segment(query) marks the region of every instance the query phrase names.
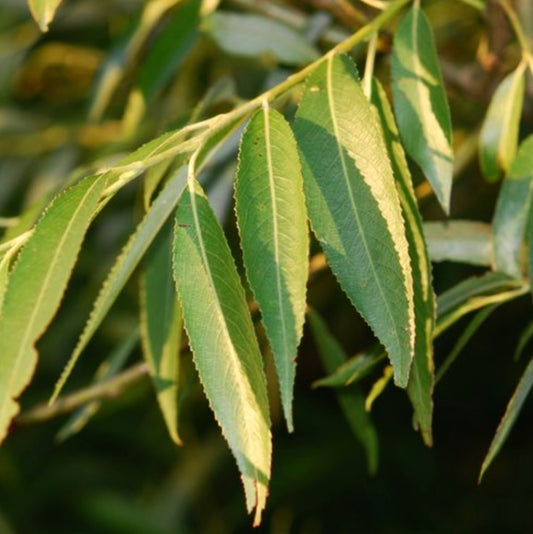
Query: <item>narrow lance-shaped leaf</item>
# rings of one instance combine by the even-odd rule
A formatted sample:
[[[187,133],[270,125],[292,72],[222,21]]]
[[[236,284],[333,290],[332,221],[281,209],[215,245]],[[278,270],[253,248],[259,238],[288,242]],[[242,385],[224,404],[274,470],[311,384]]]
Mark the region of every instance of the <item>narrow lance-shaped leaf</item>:
[[[363,447],[366,453],[369,472],[373,474],[377,471],[379,453],[377,433],[370,416],[365,409],[365,398],[355,383],[348,388],[344,387],[336,390],[338,401],[352,431]],[[333,373],[346,362],[346,356],[343,349],[331,334],[322,318],[314,311],[308,312],[309,324],[316,342],[320,357],[327,373]]]
[[[509,402],[505,413],[497,429],[481,468],[479,479],[480,482],[484,474],[500,450],[513,426],[528,395],[533,385],[533,359],[531,359],[526,368]]]
[[[433,221],[425,222],[423,227],[430,257],[433,262],[451,261],[483,266],[490,266],[493,260],[493,254],[492,231],[490,225],[476,221],[458,220],[450,220],[448,221]]]
[[[295,120],[294,129],[301,156],[307,205],[312,227],[341,286],[387,350],[394,369],[395,383],[403,388],[407,385],[414,348],[414,325],[413,286],[408,248],[399,200],[385,146],[372,110],[359,84],[355,67],[349,58],[329,56],[310,76]]]
[[[404,147],[407,153],[420,167],[429,181],[444,211],[449,212],[453,167],[453,156],[451,144],[451,125],[449,109],[439,65],[431,26],[423,11],[416,4],[402,20],[395,35],[392,62],[394,109]]]
[[[303,183],[297,148],[291,129],[281,114],[265,107],[252,120],[242,138],[236,186],[236,209],[245,266],[249,282],[262,314],[262,318],[273,353],[280,386],[283,408],[289,430],[293,430],[292,407],[296,352],[301,338],[305,316],[309,245]]]
[[[429,447],[432,443],[432,426],[434,373],[433,352],[433,336],[436,312],[435,298],[431,283],[432,275],[430,262],[422,228],[422,221],[419,212],[408,166],[391,109],[385,93],[376,79],[372,93],[373,102],[378,112],[385,136],[385,140],[397,185],[405,223],[412,269],[415,311],[415,353],[407,390],[414,409],[416,421],[425,442]]]
[[[493,96],[481,129],[479,140],[479,155],[482,171],[488,181],[496,181],[500,174],[500,169],[507,171],[515,156],[518,143],[519,124],[523,104],[525,80],[525,64],[522,63],[512,72],[504,78],[497,88]]]
[[[37,352],[34,346],[57,311],[84,237],[97,205],[106,182],[106,176],[94,176],[85,179],[56,198],[51,204],[37,224],[33,234],[22,250],[9,278],[4,297],[3,310],[0,319],[0,442],[5,438],[10,421],[20,411],[16,399],[31,380],[37,360]]]
[[[181,169],[165,186],[119,255],[100,291],[87,322],[74,350],[63,372],[56,385],[50,403],[57,398],[74,367],[80,355],[101,323],[122,289],[175,207],[185,184],[185,169]]]
[[[317,59],[318,53],[302,34],[283,24],[259,15],[231,13],[225,12],[215,12],[204,21],[204,29],[213,40],[227,53],[248,57],[256,57],[270,55],[281,62],[290,65],[303,65]]]
[[[49,25],[53,19],[56,11],[63,0],[28,0],[29,7],[33,17],[38,24],[42,32],[47,32],[49,28]]]
[[[178,432],[178,397],[179,353],[181,341],[182,326],[181,313],[173,279],[171,258],[172,238],[172,225],[168,223],[160,233],[148,251],[146,264],[141,279],[140,289],[141,329],[143,352],[148,365],[161,410],[171,438],[176,444],[181,444]]]
[[[515,159],[512,164],[508,175],[504,181],[500,192],[493,221],[494,241],[494,264],[497,269],[517,277],[521,276],[521,258],[522,246],[527,227],[527,219],[531,208],[533,195],[533,134],[521,144]]]
[[[259,524],[266,500],[270,473],[271,442],[268,403],[262,360],[242,286],[228,245],[222,230],[199,184],[193,181],[185,192],[177,209],[173,260],[175,277],[182,306],[185,325],[196,366],[208,400],[235,457],[242,476],[248,512],[255,508],[254,525]]]

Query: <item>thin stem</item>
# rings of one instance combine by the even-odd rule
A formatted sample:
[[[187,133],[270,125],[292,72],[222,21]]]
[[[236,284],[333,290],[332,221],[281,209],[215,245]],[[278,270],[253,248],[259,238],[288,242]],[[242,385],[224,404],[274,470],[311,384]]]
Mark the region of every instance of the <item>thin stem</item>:
[[[58,398],[54,403],[50,405],[46,402],[38,405],[21,414],[15,418],[15,424],[20,425],[28,425],[43,422],[55,417],[72,411],[90,402],[107,398],[117,397],[124,389],[148,375],[148,368],[147,364],[143,362],[131,367],[110,379],[95,384],[65,396]]]
[[[504,10],[522,49],[523,54],[527,60],[528,64],[531,64],[533,56],[530,43],[513,8],[507,0],[500,0],[500,4],[503,9]]]
[[[8,250],[15,248],[20,248],[30,238],[34,231],[33,229],[27,231],[12,239],[1,244],[0,245],[0,254]]]
[[[17,217],[0,217],[0,228],[5,228],[15,226],[19,220],[19,218]]]
[[[371,98],[372,84],[372,79],[374,68],[375,62],[376,50],[378,39],[378,33],[376,30],[372,35],[369,41],[365,65],[365,69],[362,82],[363,89],[364,93],[368,100],[372,99]]]

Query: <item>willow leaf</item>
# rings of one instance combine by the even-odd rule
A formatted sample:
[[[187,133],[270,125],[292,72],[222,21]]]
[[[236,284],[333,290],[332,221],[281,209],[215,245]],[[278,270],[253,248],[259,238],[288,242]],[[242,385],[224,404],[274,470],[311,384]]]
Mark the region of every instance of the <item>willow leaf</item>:
[[[451,220],[447,221],[430,221],[424,223],[424,233],[427,243],[430,257],[433,262],[451,261],[483,266],[491,266],[493,259],[493,253],[492,230],[490,225],[476,221],[458,220]]]
[[[172,212],[178,201],[185,182],[185,170],[181,169],[167,184],[161,192],[119,255],[107,277],[94,304],[88,320],[73,352],[64,370],[55,387],[52,397],[51,402],[57,398],[74,367],[80,355],[85,348],[138,264]]]
[[[141,315],[141,333],[144,356],[147,361],[159,404],[170,436],[176,444],[181,444],[178,432],[178,397],[179,353],[182,329],[181,310],[178,302],[173,280],[171,256],[172,240],[172,227],[167,222],[167,227],[157,236],[148,253],[145,267],[141,280],[140,293]]]
[[[533,134],[520,145],[515,159],[511,165],[508,175],[502,184],[493,221],[494,239],[494,262],[497,269],[517,277],[521,276],[521,250],[527,226],[527,219],[531,208],[533,196]]]
[[[308,237],[303,181],[297,148],[292,132],[282,115],[265,107],[252,120],[242,138],[236,186],[236,209],[245,266],[250,285],[262,314],[262,318],[273,353],[280,386],[283,409],[289,430],[293,430],[292,406],[296,353],[301,337],[305,316],[309,242]]]
[[[0,442],[5,438],[10,421],[19,412],[19,405],[15,400],[30,382],[37,360],[37,352],[34,346],[57,311],[87,229],[94,213],[107,179],[102,176],[94,176],[85,179],[56,198],[51,204],[37,224],[34,232],[22,250],[12,271],[5,291],[0,326]]]
[[[42,32],[48,32],[49,26],[53,19],[56,11],[63,0],[28,0],[30,10],[33,17],[39,26]]]
[[[453,156],[451,142],[451,125],[449,109],[439,64],[431,26],[423,11],[416,4],[402,20],[395,35],[392,62],[394,109],[404,147],[409,156],[419,165],[429,181],[444,211],[449,213],[453,168]]]
[[[518,142],[519,125],[523,102],[525,81],[525,64],[520,64],[516,69],[504,78],[497,88],[493,96],[481,129],[479,140],[479,154],[481,167],[485,176],[488,181],[496,181],[500,174],[500,169],[507,171],[515,156]]]
[[[379,451],[377,434],[370,415],[366,412],[364,396],[355,383],[350,387],[336,390],[338,401],[352,431],[361,444],[366,453],[369,472],[372,474],[376,472],[378,465],[378,459]],[[327,373],[333,373],[346,362],[346,356],[343,349],[331,334],[322,318],[314,311],[308,312],[309,324],[316,342],[320,358]]]
[[[195,181],[186,191],[177,208],[173,259],[175,278],[182,306],[185,325],[196,366],[207,397],[237,462],[243,481],[248,512],[255,508],[254,524],[258,525],[266,502],[270,472],[271,445],[270,422],[266,385],[261,356],[242,286],[228,245],[221,228],[199,184]]]
[[[422,228],[422,220],[419,212],[408,166],[392,111],[384,91],[380,84],[376,81],[372,92],[373,102],[377,109],[385,136],[385,140],[397,185],[404,218],[413,274],[413,284],[415,311],[415,354],[407,388],[407,392],[413,406],[417,423],[426,444],[432,446],[432,426],[434,373],[433,350],[433,338],[436,310],[435,298],[431,283],[432,277],[431,266]]]
[[[208,34],[225,52],[240,56],[256,58],[260,56],[270,55],[282,63],[289,65],[303,65],[317,59],[318,55],[317,51],[302,34],[283,24],[260,15],[222,12],[215,12],[204,21],[204,28]]]
[[[308,80],[302,101],[297,112],[294,129],[300,152],[303,170],[306,199],[311,225],[341,286],[385,347],[393,365],[395,383],[403,388],[407,385],[414,348],[414,323],[413,286],[408,247],[398,195],[383,139],[372,110],[359,84],[355,67],[347,56],[330,56],[315,69]]]
[[[505,413],[497,429],[494,437],[490,445],[489,450],[483,462],[479,477],[480,482],[484,474],[500,450],[513,426],[528,395],[533,385],[533,359],[531,359],[524,372],[509,402]]]

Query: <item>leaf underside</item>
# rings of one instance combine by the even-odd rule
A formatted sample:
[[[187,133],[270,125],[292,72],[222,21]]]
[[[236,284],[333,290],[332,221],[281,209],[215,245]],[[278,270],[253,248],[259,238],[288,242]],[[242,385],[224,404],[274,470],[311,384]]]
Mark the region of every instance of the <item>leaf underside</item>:
[[[385,146],[373,113],[358,81],[355,67],[349,58],[329,56],[310,76],[293,126],[301,157],[307,206],[311,225],[341,286],[385,347],[394,368],[395,383],[403,388],[407,385],[414,346],[414,317],[412,279],[408,248],[399,200]]]
[[[176,213],[173,261],[175,279],[183,311],[184,321],[197,370],[213,412],[236,459],[243,481],[248,512],[255,508],[254,524],[259,524],[266,501],[270,472],[271,443],[269,410],[262,360],[242,286],[228,245],[222,230],[199,184],[194,181],[184,193]]]
[[[33,234],[22,250],[12,271],[5,292],[0,327],[0,442],[4,439],[11,420],[19,411],[19,405],[15,400],[28,384],[32,377],[38,356],[34,346],[57,311],[86,232],[97,207],[101,194],[106,183],[106,176],[99,175],[87,178],[58,196],[51,204],[37,224]]]
[[[292,406],[296,353],[301,337],[305,316],[309,242],[302,176],[296,144],[290,127],[278,112],[265,108],[254,117],[243,135],[240,150],[239,166],[235,188],[236,210],[244,262],[249,283],[262,314],[262,319],[272,350],[278,376],[284,413],[289,430],[293,430]]]

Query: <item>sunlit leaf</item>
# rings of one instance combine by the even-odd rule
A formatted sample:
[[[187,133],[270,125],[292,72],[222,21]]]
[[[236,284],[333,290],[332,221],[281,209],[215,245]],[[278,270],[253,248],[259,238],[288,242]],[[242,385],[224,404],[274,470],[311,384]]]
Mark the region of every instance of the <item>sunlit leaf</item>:
[[[293,430],[292,404],[297,348],[301,338],[305,315],[309,244],[302,174],[295,140],[291,130],[282,115],[275,111],[265,108],[254,116],[243,136],[240,151],[240,159],[236,185],[236,210],[247,277],[262,314],[262,319],[272,349],[280,386],[283,409],[289,430]]]
[[[255,58],[268,55],[287,65],[303,65],[317,59],[318,55],[316,50],[303,35],[283,24],[263,16],[252,14],[244,14],[224,12],[215,12],[204,21],[204,28],[207,33],[225,52],[239,56]]]
[[[154,202],[135,232],[130,238],[115,262],[106,279],[95,302],[88,320],[73,352],[63,372],[56,385],[52,397],[52,401],[58,396],[71,373],[79,357],[103,320],[119,294],[151,244],[172,212],[177,203],[185,183],[185,169],[182,169],[170,180]]]
[[[179,355],[182,333],[181,309],[178,302],[173,279],[171,258],[172,228],[168,222],[167,227],[162,230],[155,240],[148,252],[140,287],[141,325],[143,352],[148,365],[161,410],[171,438],[176,444],[181,444],[178,429],[178,397]]]
[[[425,222],[423,228],[431,260],[435,262],[451,261],[483,266],[491,266],[493,259],[492,229],[489,225],[475,221],[452,220],[441,222]]]
[[[105,176],[93,176],[82,181],[59,196],[53,201],[37,224],[34,232],[22,250],[10,275],[4,297],[3,310],[0,322],[0,442],[4,439],[11,420],[19,411],[19,405],[15,400],[30,382],[37,360],[35,344],[57,311],[89,224],[93,216],[106,181]]]
[[[407,385],[414,349],[414,321],[413,286],[408,248],[399,200],[386,150],[378,124],[358,81],[355,67],[348,57],[330,56],[315,69],[308,80],[302,101],[297,112],[294,129],[301,156],[307,205],[312,227],[341,286],[387,350],[395,372],[395,383],[403,388]]]
[[[368,468],[371,475],[377,471],[379,450],[377,434],[370,416],[366,411],[364,397],[356,384],[336,390],[337,397],[342,410],[354,434],[364,448],[367,458]],[[331,334],[322,318],[314,311],[308,312],[309,323],[316,342],[320,357],[327,373],[333,373],[346,362],[346,356],[343,349]]]
[[[183,310],[184,321],[196,366],[207,397],[237,462],[243,481],[248,512],[255,508],[254,524],[259,524],[266,500],[270,473],[271,450],[270,421],[265,379],[262,360],[242,286],[228,245],[222,230],[199,184],[195,182],[185,191],[177,209],[173,258],[175,278]]]
[[[56,12],[56,11],[63,0],[28,0],[29,7],[33,17],[38,24],[42,32],[47,32]]]
[[[527,226],[527,219],[531,209],[533,194],[533,134],[520,145],[515,159],[511,165],[508,175],[502,184],[493,221],[494,241],[494,261],[496,269],[517,277],[521,276],[522,270],[521,266],[522,246]]]
[[[402,20],[395,35],[392,62],[394,109],[404,147],[409,156],[418,164],[431,184],[436,196],[445,212],[449,213],[453,166],[453,156],[451,144],[451,124],[448,104],[439,65],[431,26],[424,12],[416,4]]]
[[[533,359],[531,359],[524,372],[509,402],[505,413],[497,429],[481,468],[479,478],[481,482],[484,474],[500,450],[507,438],[533,385]]]
[[[377,109],[385,136],[385,140],[397,185],[404,218],[413,274],[413,282],[415,313],[415,354],[407,388],[407,392],[413,405],[417,422],[425,442],[429,447],[432,443],[432,426],[434,373],[433,352],[433,335],[436,311],[435,299],[431,282],[432,278],[431,267],[425,242],[421,217],[419,213],[411,177],[392,112],[385,93],[379,82],[375,81],[372,93],[373,102]]]
[[[520,64],[516,69],[504,78],[494,93],[481,129],[479,140],[479,154],[481,167],[488,182],[497,180],[500,174],[500,168],[507,172],[515,156],[518,143],[518,131],[523,102],[525,80],[524,73],[526,64]]]
[[[365,411],[370,412],[374,403],[377,398],[382,395],[390,381],[393,375],[393,371],[391,366],[387,365],[383,370],[383,375],[379,379],[375,381],[365,399]]]

